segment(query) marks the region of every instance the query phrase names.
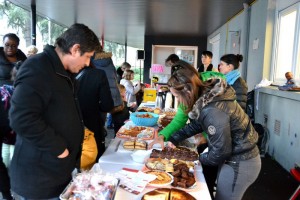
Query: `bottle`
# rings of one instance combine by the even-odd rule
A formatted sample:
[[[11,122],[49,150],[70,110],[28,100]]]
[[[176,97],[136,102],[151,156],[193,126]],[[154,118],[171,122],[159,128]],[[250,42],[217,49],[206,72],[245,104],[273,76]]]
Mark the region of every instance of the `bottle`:
[[[158,108],[162,109],[162,97],[160,93],[159,92],[156,98],[155,105],[156,108]]]
[[[174,109],[178,110],[177,109],[178,105],[178,101],[177,97],[175,97],[174,104]]]

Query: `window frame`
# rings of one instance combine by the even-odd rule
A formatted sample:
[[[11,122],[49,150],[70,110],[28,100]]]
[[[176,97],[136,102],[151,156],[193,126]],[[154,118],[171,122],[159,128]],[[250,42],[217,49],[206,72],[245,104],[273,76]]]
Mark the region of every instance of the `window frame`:
[[[283,9],[276,12],[276,23],[275,36],[274,41],[275,47],[273,50],[272,69],[271,74],[271,78],[273,82],[273,84],[278,85],[282,85],[286,83],[286,79],[281,76],[276,76],[277,74],[277,67],[278,50],[280,31],[281,18],[293,12],[293,11],[297,11],[296,12],[295,31],[294,36],[292,59],[292,64],[291,71],[294,75],[294,80],[298,83],[300,84],[300,57],[297,55],[300,55],[300,6],[300,2]],[[297,69],[297,65],[299,66]]]

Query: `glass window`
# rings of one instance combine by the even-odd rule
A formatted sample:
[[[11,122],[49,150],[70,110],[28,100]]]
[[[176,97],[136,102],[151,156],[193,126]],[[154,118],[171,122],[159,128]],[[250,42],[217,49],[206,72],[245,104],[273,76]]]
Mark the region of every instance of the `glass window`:
[[[41,32],[40,33],[42,40],[43,46],[46,44],[54,45],[55,43],[56,38],[58,38],[66,29],[66,27],[64,27],[52,22],[52,21],[40,16],[37,16],[37,32]]]
[[[127,62],[132,66],[131,69],[132,70],[134,71],[135,77],[134,75],[134,80],[141,80],[142,83],[143,81],[143,71],[144,67],[143,64],[144,62],[140,60],[137,60],[137,50],[139,50],[139,49],[132,47],[127,46],[127,51],[126,62]],[[111,52],[112,52],[112,59],[114,64],[116,68],[120,67],[121,65],[125,60],[125,46],[123,45],[108,41],[105,41],[104,44],[104,51]]]
[[[298,27],[300,23],[298,15],[299,11],[299,6],[300,4],[296,4],[296,5],[284,10],[279,12],[278,19],[278,23],[277,36],[276,34],[277,41],[274,66],[275,66],[274,75],[274,82],[278,84],[283,84],[286,82],[285,73],[289,71],[293,73],[296,81],[300,81],[299,74],[299,38],[300,40]]]

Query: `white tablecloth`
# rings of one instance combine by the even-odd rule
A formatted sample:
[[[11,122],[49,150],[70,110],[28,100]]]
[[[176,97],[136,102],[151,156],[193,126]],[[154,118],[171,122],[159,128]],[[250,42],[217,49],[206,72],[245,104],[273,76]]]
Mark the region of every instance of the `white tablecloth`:
[[[99,160],[99,163],[102,169],[107,172],[115,173],[119,171],[123,168],[129,168],[133,169],[140,170],[144,167],[144,164],[137,163],[132,160],[131,156],[132,152],[131,151],[125,152],[127,151],[118,151],[119,145],[122,145],[122,139],[116,138],[111,141],[111,142],[107,149],[104,153]],[[202,168],[201,165],[196,167],[195,172],[197,183],[197,187],[196,185],[197,190],[191,188],[188,192],[197,199],[202,200],[211,200],[210,195],[206,183],[205,179],[202,172]],[[138,196],[128,192],[121,188],[118,188],[116,193],[115,200],[140,200],[144,194],[156,188],[145,187],[147,188],[140,194]]]

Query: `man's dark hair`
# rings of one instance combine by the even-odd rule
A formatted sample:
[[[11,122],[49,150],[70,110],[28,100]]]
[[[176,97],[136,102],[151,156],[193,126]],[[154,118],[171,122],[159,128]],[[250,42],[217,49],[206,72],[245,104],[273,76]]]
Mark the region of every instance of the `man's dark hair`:
[[[93,51],[100,47],[100,43],[98,38],[93,31],[83,24],[79,24],[77,23],[75,24],[74,24],[69,28],[60,36],[56,39],[55,47],[56,46],[58,46],[61,50],[62,52],[66,54],[70,53],[70,48],[75,44],[79,44],[80,46],[81,55],[85,54],[84,53]]]
[[[5,34],[3,37],[3,41],[6,39],[4,38],[9,38],[17,42],[18,46],[20,41],[20,40],[18,36],[16,34],[12,33],[7,33],[9,34]]]
[[[213,53],[210,51],[203,51],[201,55],[208,56],[206,57],[212,58],[213,57]]]
[[[177,62],[178,60],[179,62],[179,58],[176,54],[172,54],[170,55],[169,55],[165,61],[166,62],[171,61],[173,63]]]

